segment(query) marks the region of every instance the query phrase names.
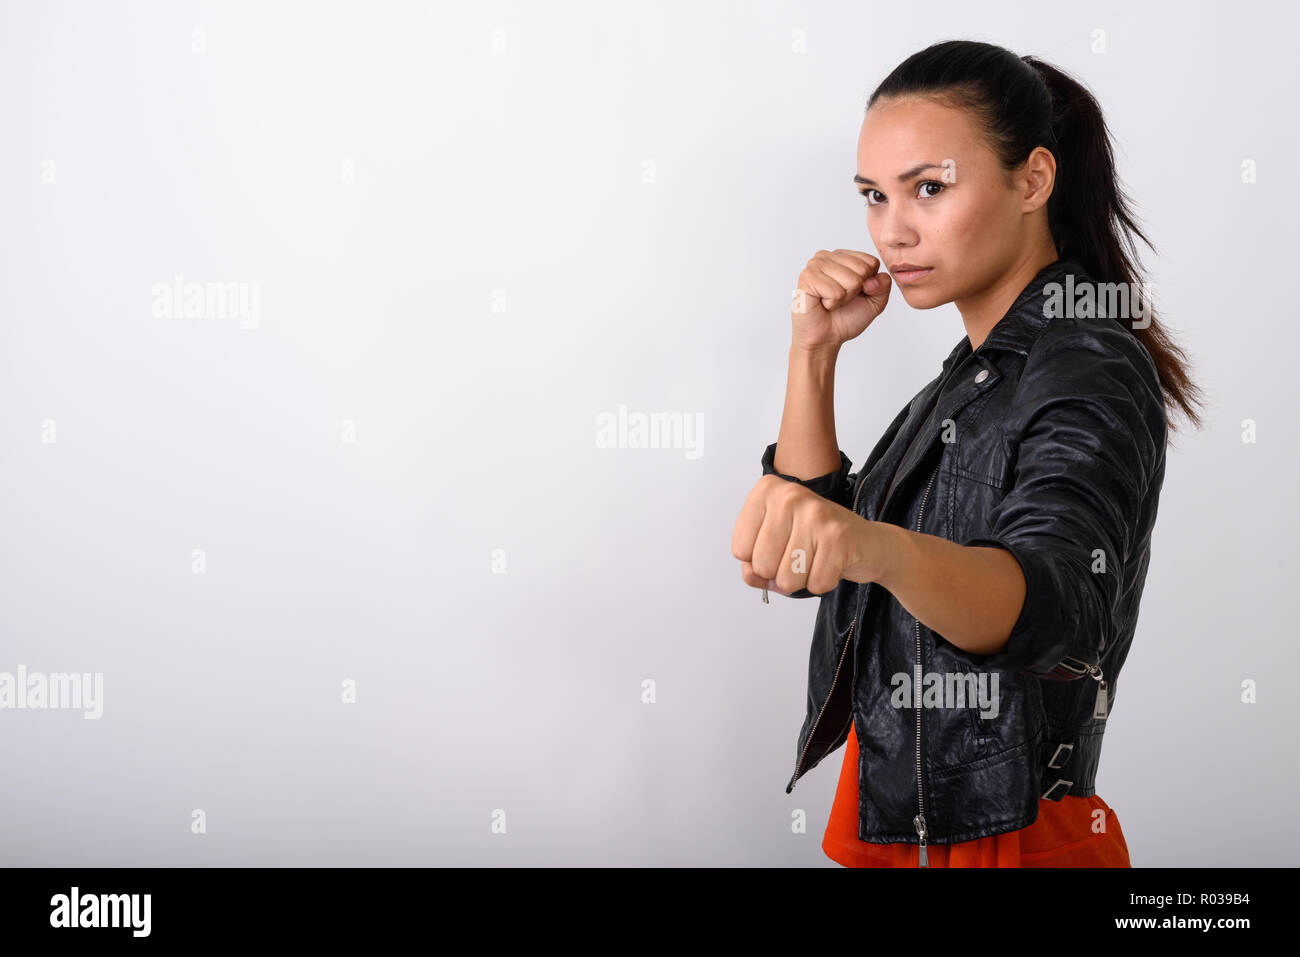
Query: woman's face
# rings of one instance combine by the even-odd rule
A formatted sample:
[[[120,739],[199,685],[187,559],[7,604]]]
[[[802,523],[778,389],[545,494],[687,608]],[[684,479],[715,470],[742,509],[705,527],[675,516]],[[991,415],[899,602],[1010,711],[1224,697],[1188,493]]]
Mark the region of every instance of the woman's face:
[[[894,100],[880,99],[865,115],[858,143],[856,184],[867,200],[867,226],[880,259],[910,307],[926,309],[978,294],[1019,263],[1032,245],[1030,214],[1045,202],[1042,192],[1020,176],[1003,170],[991,149],[981,137],[967,113],[925,99],[911,97]],[[912,279],[896,266],[903,263],[929,268]]]

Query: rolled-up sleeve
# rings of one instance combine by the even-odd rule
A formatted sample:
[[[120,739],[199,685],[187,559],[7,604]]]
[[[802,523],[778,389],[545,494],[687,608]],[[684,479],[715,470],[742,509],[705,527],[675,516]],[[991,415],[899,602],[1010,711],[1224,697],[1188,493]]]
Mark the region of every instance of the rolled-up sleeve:
[[[839,450],[840,464],[837,470],[809,479],[800,479],[793,476],[777,472],[774,467],[774,459],[777,445],[773,443],[767,447],[762,456],[761,463],[763,475],[775,474],[784,479],[799,484],[824,497],[846,508],[850,507],[855,475],[851,474],[852,462],[844,452]]]
[[[1024,575],[1027,595],[1004,650],[992,655],[970,656],[985,667],[1007,669],[1046,679],[1071,680],[1084,676],[1114,641],[1125,565],[1130,560],[1150,483],[1163,462],[1167,434],[1164,404],[1153,365],[1136,339],[1122,346],[1112,337],[1080,330],[1041,340],[1027,360],[1008,419],[1013,440],[1018,437],[1011,488],[990,515],[987,535],[958,542],[963,545],[1005,548],[1016,560]]]

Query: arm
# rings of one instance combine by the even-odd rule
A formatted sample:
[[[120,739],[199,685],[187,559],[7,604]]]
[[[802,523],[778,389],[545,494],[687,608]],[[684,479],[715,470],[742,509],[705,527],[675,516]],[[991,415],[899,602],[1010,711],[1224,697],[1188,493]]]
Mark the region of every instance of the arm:
[[[839,345],[810,349],[792,343],[790,348],[785,403],[772,468],[779,474],[807,480],[834,472],[843,464],[836,436],[834,417],[834,377]]]
[[[848,510],[858,476],[851,473],[852,462],[838,446],[835,434],[833,400],[835,366],[839,345],[809,350],[792,343],[790,350],[786,398],[778,442],[766,447],[761,460],[762,475],[774,475],[802,487]],[[815,597],[806,587],[789,592],[787,597],[802,598]],[[776,463],[778,456],[782,466],[778,469]]]
[[[801,485],[822,496],[847,508],[856,476],[851,474],[852,462],[838,446],[834,425],[833,394],[834,372],[839,346],[823,351],[810,351],[791,345],[788,380],[784,412],[777,443],[768,446],[761,459],[762,475],[773,474]]]
[[[777,442],[766,449],[763,458],[763,475],[775,474],[848,508],[851,482],[849,458],[838,448],[834,420],[834,376],[840,345],[859,336],[884,309],[892,286],[887,273],[878,274],[879,262],[874,256],[851,250],[819,251],[808,263],[799,277],[792,307],[792,332],[784,410]]]
[[[767,496],[780,486],[784,505],[793,504],[785,492],[792,486],[801,487],[800,494],[848,513],[856,476],[850,474],[852,463],[839,448],[834,427],[834,373],[840,345],[860,335],[884,309],[891,285],[887,272],[878,274],[879,262],[874,256],[851,250],[819,251],[800,274],[792,310],[792,334],[784,411],[777,442],[767,447],[762,458],[763,476],[750,493],[733,533],[732,554],[742,561],[742,579],[755,587],[764,587],[769,578],[756,574],[750,562],[758,531],[763,527]],[[764,554],[763,569],[784,578],[787,571],[784,566],[768,568]],[[813,593],[798,588],[791,597],[808,597]]]
[[[917,533],[893,524],[863,521],[869,526],[885,559],[874,580],[891,592],[909,613],[957,647],[972,654],[987,655],[1003,651],[1026,598],[1026,582],[1018,563],[1007,551],[999,548],[962,546],[941,537]]]

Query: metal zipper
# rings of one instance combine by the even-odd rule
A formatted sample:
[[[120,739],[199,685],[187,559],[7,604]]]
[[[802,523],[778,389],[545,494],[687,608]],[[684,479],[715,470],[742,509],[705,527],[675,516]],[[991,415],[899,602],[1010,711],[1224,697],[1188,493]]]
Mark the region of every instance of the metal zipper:
[[[926,845],[927,831],[924,813],[921,749],[922,719],[921,712],[922,658],[921,626],[919,620],[913,616],[915,625],[915,640],[916,660],[913,690],[916,731],[916,762],[918,793],[918,814],[913,818],[919,839],[918,866],[928,867],[928,857]],[[921,502],[913,532],[919,533],[927,501],[940,467],[936,465]]]
[[[833,695],[848,650],[852,645],[853,636],[858,620],[858,613],[855,617],[850,627],[831,687],[814,723],[798,759],[791,779],[786,789],[787,794],[792,792],[809,748],[821,719]],[[853,499],[852,511],[856,514],[862,489],[867,483],[865,474],[860,477]],[[853,710],[850,702],[849,721],[853,721]],[[866,587],[870,589],[870,582]]]
[[[1093,679],[1098,681],[1097,695],[1093,713],[1093,718],[1104,719],[1108,714],[1108,690],[1102,669],[1096,664],[1089,666],[1089,674]]]
[[[794,773],[786,789],[786,794],[791,793],[822,716],[831,699],[837,681],[849,648],[852,644],[852,637],[857,621],[856,617],[850,628],[832,684],[830,691],[820,710],[803,748],[795,767]],[[852,721],[852,707],[848,718]]]

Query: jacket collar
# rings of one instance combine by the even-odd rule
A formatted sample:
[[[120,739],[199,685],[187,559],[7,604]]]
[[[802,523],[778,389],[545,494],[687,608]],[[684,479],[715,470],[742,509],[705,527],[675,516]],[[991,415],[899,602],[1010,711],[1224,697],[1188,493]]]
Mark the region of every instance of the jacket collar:
[[[1043,308],[1043,292],[1048,283],[1063,282],[1067,273],[1082,278],[1084,273],[1082,265],[1073,257],[1057,259],[1041,269],[1029,283],[986,337],[979,350],[982,355],[999,349],[1026,355],[1049,321]],[[943,364],[944,373],[971,353],[969,337],[965,336],[959,341]]]

